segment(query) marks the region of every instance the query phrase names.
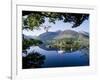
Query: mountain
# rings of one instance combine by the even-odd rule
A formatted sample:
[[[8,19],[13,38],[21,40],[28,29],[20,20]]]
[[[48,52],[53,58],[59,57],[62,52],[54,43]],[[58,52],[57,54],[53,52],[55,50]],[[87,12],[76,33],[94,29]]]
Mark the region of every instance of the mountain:
[[[55,38],[57,36],[59,36],[57,35],[61,32],[58,31],[56,32],[47,32],[39,35],[39,39],[43,41],[47,40],[51,40]]]
[[[79,32],[79,37],[89,38],[89,33],[84,31],[80,31],[82,32]]]
[[[71,30],[63,30],[65,31],[58,30],[60,31],[52,32],[47,32],[43,33],[38,36],[34,36],[24,35],[23,33],[24,39],[28,39],[26,40],[31,39],[38,39],[43,41],[44,42],[48,40],[58,39],[71,38],[79,38],[77,37],[84,38],[89,38],[89,33],[87,32],[83,32],[85,31],[78,32]]]
[[[47,32],[43,33],[38,36],[40,40],[44,41],[43,42],[47,40],[59,39],[70,38],[75,38],[75,39],[79,37],[79,36],[84,37],[88,37],[89,34],[86,32],[78,32],[71,30],[65,30],[63,31],[50,32]]]
[[[57,39],[70,38],[78,38],[79,35],[78,32],[71,30],[65,30],[61,32],[53,39]]]

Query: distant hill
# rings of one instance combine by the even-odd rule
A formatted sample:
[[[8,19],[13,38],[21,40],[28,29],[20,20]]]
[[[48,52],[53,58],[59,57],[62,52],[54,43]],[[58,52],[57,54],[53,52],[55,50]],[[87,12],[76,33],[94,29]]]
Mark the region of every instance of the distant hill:
[[[47,32],[39,35],[39,39],[43,41],[48,40],[52,40],[53,39],[61,33],[59,32]]]
[[[84,31],[80,31],[82,32],[79,32],[79,37],[89,38],[89,33]]]
[[[70,30],[65,30],[61,32],[53,39],[57,39],[70,38],[78,38],[79,35],[78,32]]]
[[[38,39],[44,42],[48,40],[58,39],[69,38],[76,38],[74,39],[79,38],[89,38],[89,33],[87,32],[82,31],[78,32],[72,30],[68,30],[60,31],[61,30],[54,32],[47,32],[43,33],[38,36],[32,36],[24,35],[24,38],[27,39]]]
[[[71,30],[65,30],[63,31],[50,32],[46,32],[39,35],[38,38],[43,41],[56,39],[71,38],[76,38],[80,37],[85,38],[89,38],[89,33],[85,32],[78,32]]]

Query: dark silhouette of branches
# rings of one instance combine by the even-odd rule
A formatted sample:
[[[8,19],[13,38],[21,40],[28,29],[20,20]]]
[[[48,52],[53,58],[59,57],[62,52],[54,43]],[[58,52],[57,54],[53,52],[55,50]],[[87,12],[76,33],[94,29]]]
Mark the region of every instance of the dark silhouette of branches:
[[[45,22],[45,18],[48,18],[50,23],[54,23],[55,25],[56,20],[66,22],[64,23],[69,22],[71,22],[69,23],[73,22],[73,24],[72,28],[79,27],[83,22],[83,21],[88,19],[89,18],[89,14],[77,13],[64,13],[50,12],[41,12],[27,11],[23,11],[22,13],[23,18],[24,16],[26,16],[28,17],[24,19],[24,17],[23,20],[23,25],[27,26],[29,26],[25,28],[30,28],[28,29],[33,30],[35,28],[41,27],[39,26]]]

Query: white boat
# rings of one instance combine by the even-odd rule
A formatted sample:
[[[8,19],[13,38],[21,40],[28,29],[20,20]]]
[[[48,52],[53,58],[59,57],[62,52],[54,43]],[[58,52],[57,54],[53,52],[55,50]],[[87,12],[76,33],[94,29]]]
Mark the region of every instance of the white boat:
[[[57,52],[61,54],[65,52],[63,50],[60,50]]]

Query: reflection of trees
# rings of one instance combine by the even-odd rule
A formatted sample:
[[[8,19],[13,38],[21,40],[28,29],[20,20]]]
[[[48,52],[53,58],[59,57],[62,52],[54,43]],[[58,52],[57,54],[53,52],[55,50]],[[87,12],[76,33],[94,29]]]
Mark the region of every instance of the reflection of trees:
[[[29,68],[33,68],[42,67],[40,66],[44,63],[45,57],[45,56],[39,53],[35,52],[30,52],[32,53],[28,53],[29,54],[25,57],[22,57],[22,65],[23,69]],[[22,52],[25,54],[27,54],[27,52],[26,48],[27,49],[31,46],[33,46],[31,45],[37,46],[43,43],[42,42],[42,41],[34,39],[25,39],[23,34],[22,45]]]
[[[38,46],[40,44],[42,44],[42,41],[34,39],[24,39],[23,37],[22,44],[22,49],[24,50],[28,48],[33,45]]]
[[[52,45],[52,47],[57,48],[61,50],[63,50],[69,52],[75,51],[79,49],[80,47],[80,43],[76,40],[72,38],[65,38],[63,39],[59,39],[55,41]],[[77,42],[76,43],[76,41],[77,41]]]
[[[80,49],[87,48],[89,47],[89,43],[87,42],[89,42],[87,38],[87,40],[82,40],[80,41],[79,39],[69,38],[65,38],[61,39],[58,39],[50,42],[50,40],[48,43],[49,47],[47,48],[57,48],[58,50],[62,50],[68,52],[72,52]]]
[[[30,53],[25,57],[22,58],[22,67],[23,69],[32,68],[37,68],[42,67],[40,66],[44,63],[45,57],[46,56],[36,52],[31,52],[33,53]]]

